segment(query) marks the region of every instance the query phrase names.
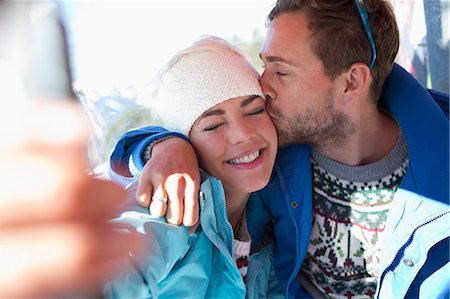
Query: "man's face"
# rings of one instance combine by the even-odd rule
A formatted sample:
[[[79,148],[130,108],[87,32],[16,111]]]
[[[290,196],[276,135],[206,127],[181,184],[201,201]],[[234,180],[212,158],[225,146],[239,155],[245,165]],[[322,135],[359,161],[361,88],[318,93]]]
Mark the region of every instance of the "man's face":
[[[280,145],[295,143],[308,143],[314,146],[318,146],[325,140],[336,139],[337,142],[345,136],[347,130],[351,127],[347,116],[339,110],[337,99],[339,97],[338,86],[326,76],[322,63],[316,55],[311,50],[310,32],[308,28],[305,15],[299,12],[281,14],[273,20],[268,30],[261,52],[261,57],[265,65],[265,70],[260,80],[262,88],[268,98],[267,109],[278,131]]]

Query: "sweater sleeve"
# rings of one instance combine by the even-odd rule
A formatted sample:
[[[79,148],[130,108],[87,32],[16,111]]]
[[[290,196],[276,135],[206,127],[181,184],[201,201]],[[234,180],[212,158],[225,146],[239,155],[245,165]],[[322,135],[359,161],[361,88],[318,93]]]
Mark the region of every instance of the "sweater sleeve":
[[[132,182],[139,177],[145,164],[142,155],[147,146],[151,143],[164,138],[171,137],[179,137],[189,142],[188,138],[182,134],[169,131],[161,127],[152,126],[127,131],[124,135],[123,134],[112,150],[109,157],[109,162],[108,169],[110,177],[113,181],[123,186],[125,186]]]

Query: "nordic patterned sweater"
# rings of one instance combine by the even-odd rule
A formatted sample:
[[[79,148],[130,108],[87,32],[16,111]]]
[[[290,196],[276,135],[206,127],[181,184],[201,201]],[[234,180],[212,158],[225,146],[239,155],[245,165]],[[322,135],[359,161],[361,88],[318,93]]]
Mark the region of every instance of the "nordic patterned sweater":
[[[389,237],[383,235],[388,211],[393,198],[400,184],[408,163],[407,144],[402,132],[393,150],[386,156],[377,162],[361,166],[348,166],[329,159],[314,151],[312,153],[313,193],[313,225],[307,254],[303,263],[299,278],[302,283],[311,293],[332,298],[373,298],[377,284],[379,264],[379,254],[384,238]]]

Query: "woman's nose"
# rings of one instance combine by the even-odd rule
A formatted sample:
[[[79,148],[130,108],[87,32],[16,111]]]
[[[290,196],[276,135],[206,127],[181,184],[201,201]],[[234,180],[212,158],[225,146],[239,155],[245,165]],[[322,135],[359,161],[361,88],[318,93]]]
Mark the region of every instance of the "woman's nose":
[[[230,127],[230,139],[233,144],[237,144],[243,142],[253,139],[256,135],[256,132],[254,127],[244,118],[238,121],[235,121],[234,125]]]

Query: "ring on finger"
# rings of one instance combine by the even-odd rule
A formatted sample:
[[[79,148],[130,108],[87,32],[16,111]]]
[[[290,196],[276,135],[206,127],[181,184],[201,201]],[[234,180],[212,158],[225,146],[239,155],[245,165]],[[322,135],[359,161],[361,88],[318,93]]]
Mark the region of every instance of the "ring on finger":
[[[153,195],[152,200],[157,201],[161,203],[166,203],[168,200],[169,199],[165,196],[154,196]]]

